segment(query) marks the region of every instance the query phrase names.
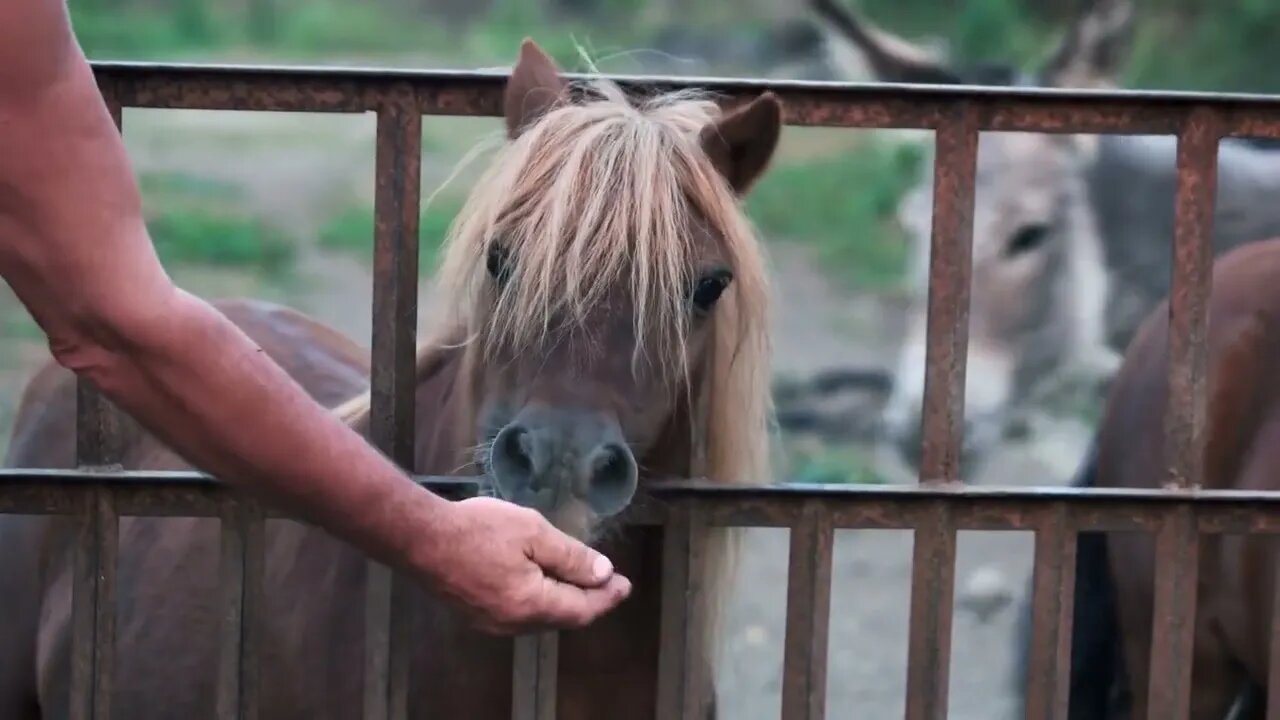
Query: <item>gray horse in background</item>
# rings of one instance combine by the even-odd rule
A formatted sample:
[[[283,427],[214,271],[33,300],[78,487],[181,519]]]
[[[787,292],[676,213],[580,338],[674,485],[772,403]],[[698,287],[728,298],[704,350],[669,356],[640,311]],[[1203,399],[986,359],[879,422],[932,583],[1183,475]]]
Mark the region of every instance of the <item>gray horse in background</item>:
[[[1140,319],[1169,291],[1176,178],[1174,137],[983,132],[980,137],[976,177],[969,340],[965,394],[965,459],[979,462],[1028,412],[1056,394],[1082,389],[1095,393],[1111,376]],[[878,81],[1081,88],[1115,88],[1129,55],[1135,20],[1133,5],[1124,0],[1097,0],[1080,11],[1041,66],[1030,74],[1006,63],[955,68],[930,50],[889,33],[835,0],[811,0],[810,8],[824,37],[831,64],[849,81],[872,76]],[[899,205],[898,216],[912,243],[909,284],[913,295],[906,334],[881,422],[884,435],[914,464],[918,452],[925,355],[928,274],[933,174],[928,170]],[[1214,239],[1214,253],[1280,234],[1280,158],[1272,143],[1229,139],[1220,144]]]

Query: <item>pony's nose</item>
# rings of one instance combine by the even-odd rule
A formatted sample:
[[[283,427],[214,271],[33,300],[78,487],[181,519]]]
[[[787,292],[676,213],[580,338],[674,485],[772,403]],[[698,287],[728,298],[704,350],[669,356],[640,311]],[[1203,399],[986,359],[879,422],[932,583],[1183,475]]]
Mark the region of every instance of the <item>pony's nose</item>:
[[[574,493],[597,515],[608,516],[618,513],[630,503],[638,486],[638,464],[631,450],[623,443],[610,439],[595,443],[583,442],[582,433],[564,432],[566,428],[536,423],[530,425],[516,421],[503,428],[494,439],[490,452],[490,469],[499,494],[509,501],[544,511],[552,510],[560,501],[563,493]],[[580,462],[572,462],[569,458],[579,458]]]
[[[619,443],[610,442],[599,445],[588,459],[587,486],[585,500],[595,513],[602,516],[611,516],[623,510],[632,500],[638,484],[638,466],[633,454],[628,447]]]

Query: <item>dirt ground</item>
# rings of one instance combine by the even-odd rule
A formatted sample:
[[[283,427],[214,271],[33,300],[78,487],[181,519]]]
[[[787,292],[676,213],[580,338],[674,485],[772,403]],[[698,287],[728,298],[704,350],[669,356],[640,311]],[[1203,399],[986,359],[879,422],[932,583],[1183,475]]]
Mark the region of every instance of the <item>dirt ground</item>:
[[[297,236],[304,247],[301,285],[285,293],[224,273],[191,270],[175,273],[179,283],[203,295],[256,294],[288,302],[367,344],[372,277],[362,262],[315,251],[314,242],[321,211],[372,194],[373,117],[129,111],[126,115],[126,138],[138,171],[173,170],[235,181],[249,187],[253,205]],[[904,709],[911,549],[911,532],[843,531],[837,534],[828,677],[827,717],[877,720],[901,717]],[[1031,537],[1025,533],[964,532],[959,539],[949,716],[962,720],[1000,720],[1020,715],[1011,703],[1012,629],[1031,564]],[[841,364],[891,364],[901,328],[901,308],[877,298],[838,292],[798,244],[772,245],[776,295],[776,366],[783,372],[804,372]],[[723,717],[744,720],[779,717],[787,554],[786,530],[755,530],[747,532],[741,577],[729,606],[726,661],[720,677]],[[1037,443],[999,451],[975,482],[1006,485],[1060,484],[1068,477],[1084,445],[1085,428],[1061,423],[1046,425]],[[6,427],[23,375],[43,357],[39,336],[28,329],[6,333],[0,400]],[[431,189],[450,167],[429,148],[424,163],[424,186]],[[909,482],[909,475],[888,456],[883,458],[890,477]],[[16,305],[9,296],[0,299],[2,318],[16,318]]]

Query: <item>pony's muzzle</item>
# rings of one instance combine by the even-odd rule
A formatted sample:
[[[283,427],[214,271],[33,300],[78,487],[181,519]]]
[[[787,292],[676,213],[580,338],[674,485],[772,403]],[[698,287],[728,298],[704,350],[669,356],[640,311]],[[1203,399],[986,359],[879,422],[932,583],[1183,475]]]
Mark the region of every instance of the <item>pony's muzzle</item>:
[[[498,492],[506,500],[549,513],[571,497],[583,503],[597,516],[606,517],[619,513],[632,501],[638,485],[638,464],[633,454],[623,439],[615,422],[602,422],[595,416],[565,411],[540,409],[527,410],[501,430],[494,439],[490,451],[489,466]]]

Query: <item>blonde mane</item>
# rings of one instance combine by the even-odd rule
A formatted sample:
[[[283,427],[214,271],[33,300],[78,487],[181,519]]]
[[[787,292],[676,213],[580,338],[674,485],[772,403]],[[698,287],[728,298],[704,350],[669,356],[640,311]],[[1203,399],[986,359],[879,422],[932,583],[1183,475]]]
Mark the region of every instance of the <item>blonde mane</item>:
[[[721,116],[719,105],[699,93],[683,91],[629,100],[614,83],[595,81],[574,86],[574,102],[560,102],[500,150],[451,226],[436,283],[444,311],[416,355],[420,374],[447,347],[456,347],[460,337],[470,353],[482,353],[495,341],[531,348],[567,323],[578,323],[617,283],[627,283],[633,300],[637,361],[660,362],[675,377],[690,379],[694,370],[683,366],[688,301],[697,244],[689,229],[699,224],[712,230],[735,277],[712,313],[713,335],[694,404],[697,457],[693,475],[723,484],[757,484],[769,481],[771,411],[770,392],[769,293],[763,251],[731,188],[704,153],[698,131]],[[733,537],[726,532],[708,544],[702,573],[693,578],[708,591],[704,617],[717,642],[720,595],[731,579]],[[500,242],[524,281],[507,283],[495,301],[487,270],[490,248]],[[362,426],[370,412],[367,392],[336,410],[352,426]]]

